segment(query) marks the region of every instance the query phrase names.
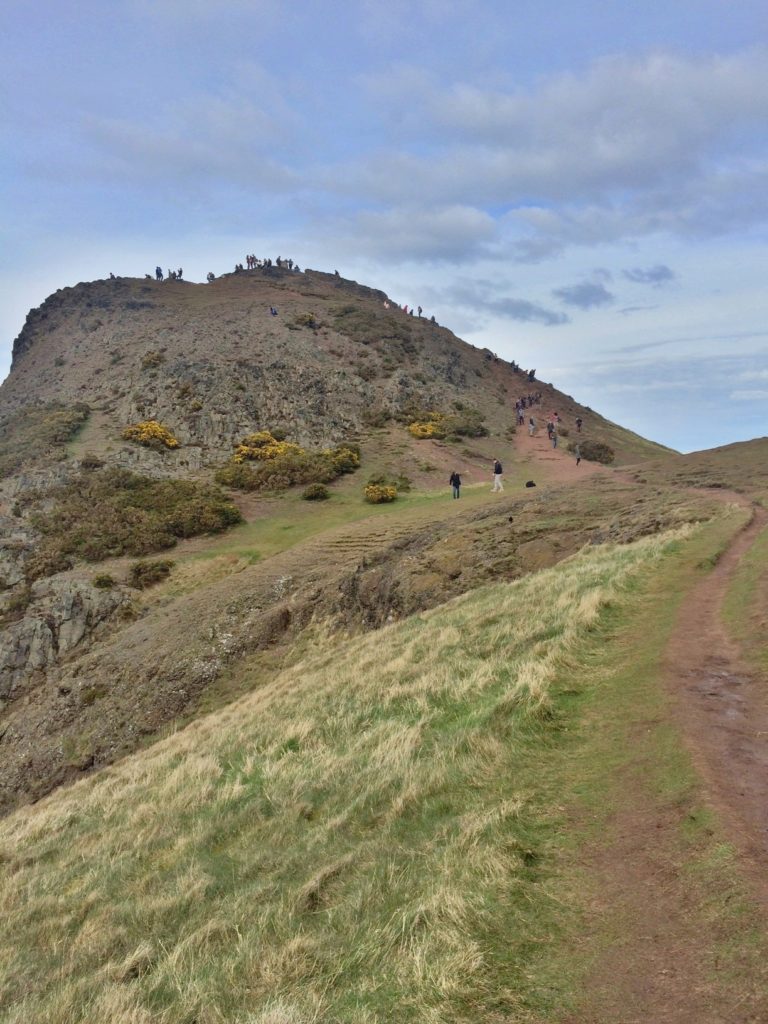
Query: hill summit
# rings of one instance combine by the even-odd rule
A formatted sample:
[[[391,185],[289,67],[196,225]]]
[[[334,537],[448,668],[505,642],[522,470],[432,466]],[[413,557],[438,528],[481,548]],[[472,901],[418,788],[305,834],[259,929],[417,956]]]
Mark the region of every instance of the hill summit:
[[[30,314],[14,345],[11,373],[0,389],[0,422],[9,437],[17,430],[22,409],[55,405],[59,410],[87,408],[91,421],[83,440],[89,450],[116,462],[177,475],[219,464],[249,431],[276,429],[300,444],[327,445],[358,438],[393,419],[412,419],[425,410],[449,413],[471,408],[490,435],[501,435],[513,421],[512,405],[520,396],[541,391],[543,406],[573,419],[580,415],[595,435],[611,444],[619,460],[658,453],[663,450],[611,424],[509,361],[466,343],[432,319],[401,308],[383,292],[328,273],[273,266],[226,275],[208,284],[120,278],[60,289]],[[178,449],[158,455],[123,443],[122,432],[128,424],[152,420],[164,424],[179,442]],[[35,452],[27,445],[23,461],[28,466]]]

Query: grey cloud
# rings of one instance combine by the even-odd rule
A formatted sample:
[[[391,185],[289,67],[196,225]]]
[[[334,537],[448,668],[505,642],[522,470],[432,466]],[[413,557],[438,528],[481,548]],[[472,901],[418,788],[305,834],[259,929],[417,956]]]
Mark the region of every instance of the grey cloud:
[[[623,276],[627,279],[633,282],[647,284],[657,287],[674,279],[676,275],[667,265],[659,264],[654,266],[646,268],[623,269]]]
[[[575,285],[553,289],[552,294],[565,304],[577,307],[581,309],[588,309],[602,306],[612,303],[615,299],[614,295],[608,291],[601,282],[583,282]]]
[[[765,125],[768,120],[768,79],[765,75],[765,52],[757,50],[722,56],[693,57],[658,54],[642,59],[619,56],[596,61],[585,73],[555,76],[529,91],[500,92],[459,83],[447,90],[422,72],[405,69],[372,86],[374,97],[392,111],[392,123],[406,138],[395,152],[383,153],[378,160],[346,169],[342,186],[388,202],[429,200],[453,203],[471,194],[475,203],[509,207],[510,246],[518,259],[532,262],[547,259],[571,245],[630,239],[662,231],[685,236],[717,234],[768,220],[768,173]],[[538,205],[520,206],[520,196],[538,197]],[[420,147],[408,152],[408,132]]]
[[[486,286],[485,282],[474,282],[468,286],[461,286],[451,289],[445,293],[447,298],[457,304],[505,318],[521,322],[534,322],[552,326],[568,323],[570,319],[566,314],[550,309],[529,300],[505,296],[495,296]]]
[[[411,119],[422,141],[430,132],[449,160],[438,164],[430,158],[413,157],[414,186],[428,174],[439,189],[461,187],[467,170],[473,166],[478,186],[501,200],[522,190],[554,199],[612,189],[645,188],[688,176],[710,152],[719,152],[737,129],[759,129],[742,140],[747,149],[755,148],[768,108],[764,53],[757,51],[724,57],[690,58],[659,54],[640,60],[619,56],[596,61],[582,76],[568,74],[549,78],[536,91],[501,93],[459,83],[448,91],[421,75],[421,89],[413,93],[413,71],[403,68],[402,96],[397,94],[398,78],[390,76],[379,87],[388,104],[419,114]],[[381,168],[380,186],[386,187],[387,168]]]
[[[628,316],[637,312],[650,311],[658,308],[658,305],[637,305],[633,306],[627,306],[617,311],[624,316]]]
[[[547,325],[557,325],[569,322],[569,317],[564,314],[550,310],[537,304],[524,300],[506,299],[500,299],[484,307],[507,318],[523,322],[537,322]]]
[[[456,205],[437,209],[396,208],[380,212],[363,211],[340,229],[348,249],[367,255],[403,260],[416,259],[452,262],[461,262],[485,253],[496,238],[496,226],[492,217],[483,211],[467,206]]]

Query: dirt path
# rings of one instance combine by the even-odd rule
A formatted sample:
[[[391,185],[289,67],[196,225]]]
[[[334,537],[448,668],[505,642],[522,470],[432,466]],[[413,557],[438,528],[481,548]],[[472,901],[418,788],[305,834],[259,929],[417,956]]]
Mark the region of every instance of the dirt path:
[[[738,648],[723,626],[722,611],[728,587],[740,562],[768,521],[768,510],[754,505],[752,518],[712,569],[697,585],[683,604],[666,656],[665,668],[669,687],[678,699],[679,719],[698,770],[705,781],[720,814],[729,827],[734,842],[739,848],[758,893],[768,908],[768,688],[765,681],[744,666]]]
[[[557,449],[553,449],[545,430],[541,426],[533,437],[529,436],[527,427],[518,427],[514,442],[516,457],[524,463],[531,463],[531,477],[536,480],[537,474],[545,482],[555,482],[559,484],[569,484],[590,476],[612,472],[608,468],[597,463],[584,460],[577,466],[573,453],[566,451],[568,440],[561,438]],[[538,416],[539,422],[543,419]]]
[[[662,799],[647,782],[655,770],[644,739],[657,722],[636,722],[636,754],[626,778],[624,797],[610,825],[611,837],[597,852],[589,870],[601,881],[593,912],[599,930],[607,920],[616,934],[599,955],[584,986],[582,1012],[568,1024],[760,1024],[768,1019],[768,995],[757,978],[739,987],[732,978],[719,978],[713,952],[724,939],[713,934],[720,925],[716,914],[710,930],[702,929],[702,915],[691,886],[679,829],[688,810],[675,799]],[[748,672],[722,622],[723,603],[736,568],[768,521],[768,511],[750,504],[743,496],[722,492],[718,497],[752,507],[752,516],[715,565],[686,595],[665,652],[663,672],[675,719],[705,787],[704,798],[714,807],[738,853],[738,864],[756,899],[768,906],[768,704],[765,681]]]

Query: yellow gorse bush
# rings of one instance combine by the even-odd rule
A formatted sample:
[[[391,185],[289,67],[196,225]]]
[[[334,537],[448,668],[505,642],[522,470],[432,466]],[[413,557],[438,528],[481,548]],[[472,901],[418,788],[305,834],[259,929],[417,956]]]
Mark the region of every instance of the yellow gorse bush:
[[[282,458],[291,455],[305,455],[305,449],[294,443],[278,440],[268,431],[259,431],[246,436],[237,447],[233,456],[233,460],[238,463],[252,460],[259,461],[269,461]]]
[[[424,419],[414,421],[408,425],[408,429],[412,436],[418,439],[431,439],[429,438],[442,439],[447,435],[446,415],[435,411],[427,413]]]
[[[169,429],[162,424],[155,420],[148,420],[139,422],[128,426],[124,429],[122,435],[123,439],[136,442],[148,447],[174,449],[179,447],[179,442]]]
[[[373,504],[386,503],[396,500],[397,496],[397,488],[391,485],[375,484],[369,484],[364,489],[364,496],[366,501]]]

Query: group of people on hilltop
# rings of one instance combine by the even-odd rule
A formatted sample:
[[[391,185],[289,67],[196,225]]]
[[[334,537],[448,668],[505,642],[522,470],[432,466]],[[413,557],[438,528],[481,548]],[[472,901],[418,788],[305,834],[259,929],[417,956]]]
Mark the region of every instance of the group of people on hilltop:
[[[270,258],[257,258],[254,253],[245,256],[245,266],[241,263],[235,265],[235,272],[242,272],[244,269],[251,270],[275,267],[282,269],[286,269],[290,271],[300,273],[300,267],[292,258],[284,259],[279,256],[274,261]]]
[[[401,308],[397,304],[393,307],[389,300],[385,299],[383,302],[384,308],[388,310],[392,308],[400,310],[406,314],[412,316],[416,315],[420,318],[423,318],[423,307],[419,305],[416,308],[410,307],[405,303]],[[433,314],[429,319],[430,323],[437,325],[436,317]]]
[[[164,278],[163,269],[158,265],[155,270],[154,279],[158,281],[169,280],[183,280],[183,269],[174,270],[168,269],[167,272],[167,277]],[[152,274],[145,274],[145,279],[152,279]],[[115,275],[110,274],[110,278]]]

